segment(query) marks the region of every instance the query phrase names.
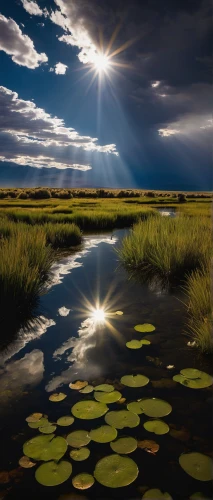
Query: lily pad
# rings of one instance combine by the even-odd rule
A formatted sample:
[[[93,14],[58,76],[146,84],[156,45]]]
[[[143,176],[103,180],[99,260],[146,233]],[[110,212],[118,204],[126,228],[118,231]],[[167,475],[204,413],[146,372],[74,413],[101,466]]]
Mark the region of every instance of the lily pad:
[[[151,332],[155,330],[155,327],[151,324],[143,323],[145,324],[141,324],[137,325],[134,327],[135,331],[142,333],[149,332]]]
[[[72,482],[73,486],[77,489],[84,490],[89,488],[93,486],[94,482],[94,478],[91,474],[85,473],[80,473],[72,479]]]
[[[126,343],[126,347],[130,349],[139,349],[143,346],[142,345],[140,340],[136,340],[132,339],[134,340],[129,341]]]
[[[212,470],[213,462],[210,457],[205,455],[198,452],[188,453],[182,454],[179,458],[179,463],[185,472],[194,478],[200,481],[210,481],[212,478]]]
[[[91,431],[90,432],[90,436],[91,440],[92,440],[99,443],[105,443],[113,441],[117,436],[117,430],[109,425],[104,425],[100,427]]]
[[[63,400],[67,397],[67,395],[63,393],[55,393],[51,395],[50,394],[49,400],[53,402],[59,402]]]
[[[170,494],[166,492],[164,493],[160,492],[162,491],[158,489],[150,489],[146,491],[142,498],[142,500],[149,499],[157,500],[156,499],[172,500],[172,498]]]
[[[96,392],[94,393],[94,397],[97,401],[109,404],[109,403],[113,403],[119,401],[117,400],[121,399],[122,394],[118,391],[113,391],[109,393],[100,392]]]
[[[70,382],[69,387],[74,390],[79,390],[85,388],[88,384],[88,382],[86,381],[76,381],[75,383],[71,383]]]
[[[41,413],[34,413],[32,414],[26,418],[26,421],[29,423],[36,422],[41,419],[41,417],[44,415]]]
[[[134,452],[137,447],[137,442],[135,438],[131,437],[122,437],[124,438],[119,438],[119,439],[115,441],[110,443],[110,446],[115,453],[122,454],[128,454]]]
[[[82,401],[77,403],[72,407],[71,411],[74,416],[80,419],[86,419],[84,420],[98,418],[102,416],[108,411],[108,406],[107,408],[106,404],[91,400],[86,400],[88,401]]]
[[[91,439],[89,434],[88,431],[82,430],[76,430],[69,434],[68,435],[66,439],[68,444],[73,447],[75,448],[79,448],[86,445],[90,442]]]
[[[148,432],[152,432],[158,435],[162,435],[168,433],[170,429],[169,428],[168,424],[161,420],[149,420],[143,424],[144,427]]]
[[[116,402],[119,404],[124,404],[126,402],[126,398],[124,398],[122,397],[121,399]]]
[[[32,422],[28,422],[28,426],[31,428],[35,428],[36,429],[42,426],[48,425],[49,423],[47,418],[40,418],[42,419]]]
[[[40,435],[33,438],[24,443],[23,450],[24,455],[36,460],[48,461],[51,460],[60,460],[66,452],[67,448],[67,444],[66,440],[62,437],[58,436],[59,437],[54,437],[54,433],[49,435]]]
[[[138,444],[138,448],[140,448],[148,452],[149,453],[156,454],[159,450],[160,447],[159,444],[152,440],[141,440],[143,441],[138,441],[137,446]]]
[[[133,413],[137,414],[138,415],[144,413],[143,408],[142,401],[135,401],[137,402],[132,402],[127,404],[127,409]]]
[[[99,385],[94,387],[94,390],[97,391],[106,392],[108,393],[114,391],[114,386],[110,384],[101,384]]]
[[[31,461],[29,457],[25,456],[22,456],[19,461],[19,465],[24,468],[31,468],[36,465],[36,463]]]
[[[138,475],[138,469],[137,465],[133,460],[128,457],[123,457],[117,454],[112,454],[101,459],[96,465],[94,473],[94,476],[97,481],[104,486],[111,488],[115,488],[127,486],[133,482],[134,482]]]
[[[190,369],[187,369],[181,370],[180,374],[174,376],[173,379],[175,382],[179,382],[180,384],[193,389],[199,389],[206,388],[212,385],[213,380],[211,376],[206,373],[199,370],[188,368]]]
[[[124,314],[123,313],[122,311],[116,311],[115,314],[120,316]]]
[[[54,461],[50,461],[50,462],[43,464],[36,470],[35,477],[38,482],[44,486],[56,486],[65,482],[70,476],[72,472],[72,466],[70,462],[64,461],[57,463]]]
[[[70,416],[62,416],[64,417],[60,417],[57,421],[57,425],[61,426],[65,427],[63,426],[68,426],[72,425],[74,421],[74,417]]]
[[[108,412],[106,416],[105,415],[105,420],[107,424],[118,429],[122,429],[126,427],[133,428],[139,425],[140,421],[140,420],[139,416],[127,410],[121,410],[117,411],[114,411]]]
[[[121,383],[126,386],[128,387],[135,388],[142,387],[148,384],[149,383],[149,379],[145,376],[140,374],[136,375],[126,375],[121,378]]]
[[[52,425],[50,422],[49,425],[47,425],[39,427],[39,431],[44,434],[49,434],[54,433],[57,427],[56,425]]]
[[[87,394],[93,392],[94,388],[92,385],[87,385],[87,386],[80,390],[79,392],[83,394]]]
[[[76,449],[75,449],[70,452],[70,456],[73,460],[78,461],[82,461],[86,460],[89,456],[90,454],[90,450],[86,447],[82,447],[84,448]]]
[[[139,413],[143,413],[147,416],[156,418],[163,417],[171,413],[172,409],[171,405],[167,402],[163,400],[155,398],[148,398],[142,400],[138,402],[138,408],[142,408],[142,412]],[[130,408],[131,402],[128,406],[128,410],[133,411],[133,407],[132,405],[130,410]],[[135,405],[136,407],[136,402]]]

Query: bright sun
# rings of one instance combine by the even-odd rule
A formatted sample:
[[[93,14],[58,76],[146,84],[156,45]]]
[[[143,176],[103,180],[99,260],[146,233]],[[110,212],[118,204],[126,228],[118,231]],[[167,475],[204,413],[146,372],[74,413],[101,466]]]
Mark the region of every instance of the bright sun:
[[[104,54],[101,53],[97,54],[94,61],[94,65],[96,69],[100,72],[104,72],[108,68],[110,63],[109,62],[109,58]]]
[[[104,322],[105,316],[105,314],[103,310],[101,309],[97,309],[93,312],[93,316],[96,322]]]

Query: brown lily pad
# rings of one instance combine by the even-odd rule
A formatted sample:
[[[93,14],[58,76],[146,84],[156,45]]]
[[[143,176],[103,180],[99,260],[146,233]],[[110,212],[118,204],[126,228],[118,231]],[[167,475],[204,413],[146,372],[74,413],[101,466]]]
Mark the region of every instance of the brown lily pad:
[[[1,471],[0,474],[0,484],[8,484],[10,481],[10,476],[8,471]]]
[[[34,413],[32,414],[25,419],[28,423],[31,423],[39,421],[42,418],[43,414],[41,413]]]
[[[31,468],[36,465],[36,463],[31,461],[29,457],[25,456],[22,456],[19,461],[19,465],[24,468]]]
[[[69,387],[74,390],[79,390],[85,388],[88,384],[88,382],[86,381],[76,381],[75,383],[71,383],[70,382]]]
[[[155,455],[159,450],[160,447],[159,444],[152,440],[145,440],[141,441],[138,441],[138,447],[142,449],[147,452]]]

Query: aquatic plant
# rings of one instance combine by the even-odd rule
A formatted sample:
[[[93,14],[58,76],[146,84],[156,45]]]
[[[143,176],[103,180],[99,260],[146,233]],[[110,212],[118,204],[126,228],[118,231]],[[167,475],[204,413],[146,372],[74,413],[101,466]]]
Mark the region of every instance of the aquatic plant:
[[[182,454],[179,458],[179,463],[185,472],[191,476],[195,479],[202,481],[211,481],[212,477],[212,472],[213,462],[210,457],[198,452],[192,452],[190,453],[186,453]]]
[[[75,461],[83,461],[87,459],[90,455],[90,451],[87,447],[83,447],[79,449],[75,449],[70,452],[70,457]]]
[[[97,481],[105,487],[114,488],[122,487],[127,486],[133,482],[137,478],[138,474],[138,469],[137,465],[133,460],[128,457],[123,457],[116,454],[112,454],[101,459],[96,465],[94,472],[94,476]]]
[[[70,416],[64,416],[60,417],[57,421],[57,425],[64,427],[64,426],[68,426],[72,425],[74,421],[74,417]]]
[[[213,382],[213,378],[211,376],[204,372],[196,369],[191,368],[187,368],[180,371],[180,374],[173,376],[173,380],[180,383],[180,384],[193,389],[201,389],[206,388],[211,386]]]
[[[23,449],[23,454],[35,460],[40,460],[45,461],[54,460],[58,461],[63,457],[66,452],[67,448],[67,444],[66,440],[62,437],[59,436],[54,438],[54,434],[46,435],[40,435],[33,438],[29,440],[24,444]]]
[[[37,469],[35,473],[35,477],[38,482],[44,486],[56,486],[65,482],[70,476],[72,472],[72,467],[71,463],[66,461],[62,461],[57,463],[55,461],[51,461],[44,464],[40,465]]]
[[[89,434],[87,431],[83,430],[76,430],[67,435],[66,440],[69,445],[75,448],[79,448],[86,445],[90,442],[91,439]]]
[[[94,390],[97,391],[110,392],[114,391],[114,386],[110,384],[101,384],[99,385],[94,387]]]
[[[143,323],[145,324],[139,324],[135,326],[134,327],[135,331],[142,333],[147,332],[145,333],[149,332],[149,333],[155,330],[155,326],[151,324]]]
[[[167,433],[169,432],[169,428],[168,424],[161,420],[149,420],[143,424],[144,427],[148,432],[152,432],[158,435],[162,435]]]
[[[135,414],[127,410],[119,410],[117,411],[112,411],[107,413],[105,417],[105,420],[107,424],[118,429],[122,429],[126,427],[133,428],[138,426],[140,422],[140,418]]]
[[[97,401],[102,402],[108,404],[116,402],[120,399],[121,399],[122,394],[118,391],[112,391],[108,393],[104,392],[99,392],[95,391],[94,396],[94,397]]]
[[[135,438],[131,437],[121,437],[115,441],[110,443],[110,446],[115,453],[122,454],[127,454],[131,453],[136,450],[137,446],[137,441]]]
[[[85,473],[80,473],[72,479],[72,482],[73,486],[77,489],[84,490],[89,488],[93,486],[94,482],[94,478],[91,474]]]
[[[146,376],[139,374],[135,375],[126,375],[121,378],[121,383],[126,386],[128,387],[135,388],[142,387],[148,384],[149,383],[149,379]]]
[[[98,443],[107,443],[113,441],[117,436],[117,430],[113,427],[109,425],[104,425],[96,429],[90,431],[90,435],[89,433],[91,440],[92,440]]]
[[[63,400],[67,397],[67,395],[63,393],[54,393],[49,396],[49,400],[53,402],[59,402]]]
[[[157,489],[150,489],[146,491],[142,498],[142,500],[148,499],[159,500],[172,500],[172,499],[171,495],[167,492],[163,493],[161,490]]]
[[[98,418],[102,416],[108,411],[108,407],[103,403],[98,402],[91,400],[86,400],[88,401],[84,401],[76,403],[71,409],[72,414],[76,417],[80,419],[93,419]]]
[[[172,406],[167,402],[163,400],[155,398],[148,398],[135,402],[129,403],[127,406],[128,410],[134,412],[132,413],[140,414],[144,413],[145,415],[150,417],[157,418],[166,416],[171,413],[172,409]]]

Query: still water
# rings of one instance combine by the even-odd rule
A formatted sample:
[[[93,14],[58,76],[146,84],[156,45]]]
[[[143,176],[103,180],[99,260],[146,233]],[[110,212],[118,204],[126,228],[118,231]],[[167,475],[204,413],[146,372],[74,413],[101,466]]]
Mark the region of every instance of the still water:
[[[131,281],[119,264],[115,249],[120,243],[126,231],[120,230],[112,233],[87,236],[81,248],[70,255],[64,257],[53,266],[52,282],[47,292],[40,301],[39,320],[28,332],[19,332],[16,339],[0,352],[1,456],[1,472],[13,471],[0,486],[3,492],[0,498],[17,499],[59,498],[94,499],[120,498],[125,499],[142,499],[144,486],[169,492],[173,499],[188,499],[193,492],[201,491],[211,498],[210,482],[203,483],[192,478],[181,469],[177,460],[182,452],[193,451],[209,454],[211,450],[211,390],[205,389],[196,391],[182,386],[172,381],[173,375],[188,367],[201,369],[210,373],[210,360],[199,355],[195,349],[186,345],[189,339],[184,335],[185,310],[180,293],[163,292]],[[170,433],[160,436],[145,431],[143,424],[148,418],[141,414],[140,425],[132,429],[126,428],[119,432],[119,436],[132,436],[139,440],[153,439],[161,446],[155,456],[139,448],[130,455],[139,467],[139,476],[133,484],[125,488],[109,489],[96,482],[92,488],[81,493],[73,488],[71,478],[81,472],[93,473],[96,464],[99,459],[113,452],[108,444],[98,444],[91,441],[89,446],[91,453],[89,458],[82,462],[73,462],[73,475],[62,485],[50,488],[39,485],[34,479],[35,469],[23,469],[18,466],[18,460],[23,455],[22,448],[24,442],[38,434],[36,430],[28,428],[25,418],[34,411],[48,415],[50,421],[55,422],[61,416],[70,414],[70,409],[78,400],[93,399],[93,395],[83,395],[69,388],[69,383],[78,379],[87,380],[90,384],[111,383],[129,403],[143,397],[155,397],[164,399],[172,405],[172,413],[163,419],[170,425]],[[134,351],[127,348],[125,343],[133,338],[139,338],[132,327],[141,323],[152,323],[156,328],[155,332],[144,336],[152,343]],[[147,386],[135,390],[121,386],[119,381],[124,374],[145,374],[151,380]],[[57,429],[57,435],[65,436],[72,431],[78,429],[90,430],[106,423],[104,417],[94,420],[75,420],[75,426]],[[64,392],[68,397],[60,403],[51,403],[48,398],[52,392]],[[96,321],[93,311],[102,307],[106,312],[105,322]],[[112,403],[109,410],[126,409],[125,404]],[[122,316],[114,315],[117,310],[124,311]],[[63,494],[71,495],[64,498]]]

